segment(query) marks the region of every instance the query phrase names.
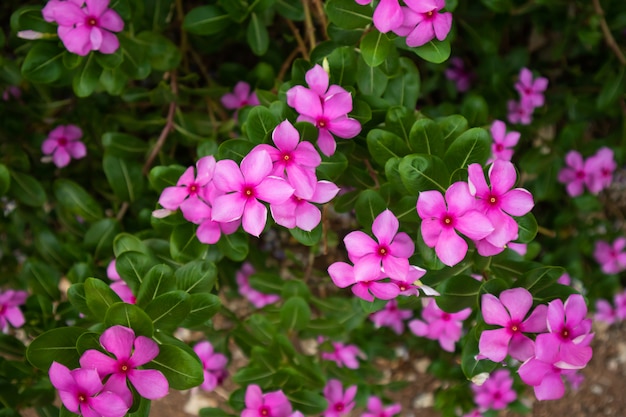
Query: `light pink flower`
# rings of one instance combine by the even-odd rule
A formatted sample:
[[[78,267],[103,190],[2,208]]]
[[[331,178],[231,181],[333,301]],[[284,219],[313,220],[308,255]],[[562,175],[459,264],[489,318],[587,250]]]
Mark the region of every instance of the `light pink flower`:
[[[454,82],[458,92],[464,92],[469,90],[474,74],[469,71],[465,67],[463,60],[459,57],[451,57],[450,60],[450,65],[444,72],[447,79]]]
[[[329,156],[334,155],[336,144],[333,135],[346,139],[353,138],[361,132],[361,125],[356,119],[350,118],[346,115],[352,111],[353,105],[351,94],[339,85],[329,85],[329,74],[317,63],[313,68],[305,73],[305,79],[309,88],[299,85],[293,87],[287,91],[287,103],[299,113],[297,120],[311,123],[318,128],[318,146],[324,155]]]
[[[614,302],[616,311],[616,315],[619,320],[623,320],[626,319],[626,291],[622,291],[622,292],[615,295],[614,298]]]
[[[539,305],[528,315],[533,303],[533,298],[529,291],[523,288],[513,288],[502,292],[498,298],[491,294],[482,294],[481,309],[484,320],[488,324],[501,326],[501,328],[492,330],[485,330],[481,333],[479,343],[479,354],[484,357],[495,362],[502,362],[508,353],[515,359],[524,361],[534,355],[534,342],[522,333],[538,333],[547,331],[546,319],[547,305]]]
[[[370,319],[376,328],[385,327],[389,327],[397,334],[402,334],[404,330],[404,320],[411,318],[413,314],[412,310],[399,309],[398,304],[396,300],[390,300],[385,306],[385,308],[370,315]]]
[[[247,387],[245,395],[245,404],[246,408],[241,412],[241,417],[289,417],[292,413],[292,406],[285,394],[281,390],[270,392],[264,394],[259,386],[254,384]]]
[[[527,125],[531,123],[532,119],[533,108],[526,105],[523,101],[519,102],[510,99],[507,103],[508,114],[507,117],[509,122],[514,124],[518,124]]]
[[[474,400],[481,411],[491,410],[500,410],[504,409],[517,398],[517,394],[513,388],[513,380],[507,370],[502,369],[493,372],[485,382],[479,386],[472,383],[471,387],[474,392]]]
[[[370,396],[367,403],[367,411],[360,416],[363,417],[391,417],[401,412],[402,407],[399,403],[395,403],[384,407],[382,402],[380,398],[375,396]]]
[[[571,285],[572,280],[569,274],[567,273],[563,273],[557,280],[556,282],[563,285]]]
[[[535,395],[538,400],[554,400],[562,398],[565,392],[565,387],[562,376],[566,378],[575,389],[581,381],[582,376],[577,374],[576,370],[558,368],[554,364],[539,360],[534,356],[521,365],[518,372],[523,382],[533,387]]]
[[[328,408],[320,414],[325,417],[341,417],[349,414],[355,405],[354,399],[357,392],[357,386],[355,385],[349,387],[344,391],[343,387],[340,381],[335,379],[328,380],[328,382],[323,391],[325,397],[328,402]]]
[[[586,178],[586,183],[587,187],[592,194],[597,194],[604,189],[608,188],[611,184],[613,180],[613,173],[617,166],[614,157],[613,151],[606,147],[602,147],[592,156],[585,161],[585,170],[588,174]]]
[[[200,359],[202,363],[204,380],[200,387],[205,391],[210,392],[223,382],[227,375],[226,367],[228,360],[226,356],[220,353],[215,353],[212,344],[208,341],[202,341],[194,345],[193,349]]]
[[[434,299],[427,299],[423,302],[425,306],[422,312],[422,320],[417,319],[410,321],[408,325],[410,329],[415,335],[424,337],[433,340],[437,340],[443,349],[450,352],[454,352],[455,348],[455,343],[460,339],[462,330],[462,321],[466,319],[472,312],[471,308],[467,308],[455,313],[449,313],[442,310],[438,307]]]
[[[246,261],[236,273],[236,280],[238,287],[238,292],[257,308],[261,308],[268,304],[272,304],[280,300],[280,296],[276,294],[270,294],[262,293],[251,287],[249,280],[250,276],[255,273],[254,267]]]
[[[134,331],[127,327],[117,325],[109,328],[103,332],[99,340],[103,348],[109,353],[113,354],[114,358],[97,350],[91,349],[84,352],[80,359],[81,368],[96,369],[101,378],[109,376],[106,382],[105,389],[114,392],[122,398],[129,408],[132,404],[132,394],[128,386],[127,379],[142,397],[152,400],[158,399],[167,395],[169,388],[169,383],[160,371],[151,369],[138,369],[138,367],[151,361],[158,355],[159,351],[157,343],[148,337],[142,336],[135,337]]]
[[[457,230],[476,242],[486,237],[494,231],[494,227],[485,215],[476,210],[476,199],[470,194],[468,184],[464,182],[456,182],[449,187],[445,194],[445,199],[439,191],[433,190],[420,192],[416,206],[418,214],[422,220],[421,227],[422,236],[427,246],[434,248],[439,259],[448,266],[453,266],[462,260],[466,255],[468,246],[464,239],[457,234]]]
[[[52,130],[42,144],[42,151],[44,155],[52,155],[52,159],[55,165],[59,168],[67,166],[72,158],[76,159],[80,159],[86,156],[86,146],[79,140],[82,136],[82,130],[76,125],[70,124],[68,125],[62,125],[58,126]]]
[[[450,31],[452,23],[452,14],[449,12],[439,13],[445,6],[445,0],[405,0],[406,6],[402,10],[404,16],[404,20],[401,26],[394,29],[394,32],[400,36],[406,36],[406,44],[410,47],[416,47],[421,46],[436,38],[441,41],[445,39]]]
[[[63,404],[70,412],[86,417],[121,417],[125,415],[129,408],[125,401],[117,394],[111,391],[103,390],[103,385],[96,369],[87,369],[81,368],[70,371],[66,366],[54,361],[49,370],[49,375],[51,383],[58,391]]]
[[[245,106],[253,106],[260,105],[260,103],[255,92],[251,91],[250,85],[244,81],[239,81],[235,86],[232,93],[227,93],[221,97],[221,102],[225,108],[232,110],[237,110],[242,108]]]
[[[520,138],[520,133],[513,131],[506,133],[506,126],[504,122],[496,119],[492,124],[490,130],[493,139],[492,150],[492,159],[500,159],[510,161],[513,154],[513,148],[518,142]]]
[[[82,1],[70,0],[66,1],[56,0],[50,0],[42,11],[43,16],[46,21],[55,22],[59,25],[58,34],[64,45],[70,52],[84,56],[93,50],[106,54],[113,54],[119,47],[119,42],[117,38],[112,32],[120,32],[124,27],[124,23],[120,16],[113,10],[109,8],[109,0],[88,0]]]
[[[521,101],[527,108],[534,108],[544,106],[544,92],[548,85],[548,79],[544,77],[538,77],[534,79],[531,71],[526,68],[521,68],[518,81],[515,85],[515,88],[519,93],[521,97]]]
[[[594,315],[594,320],[602,322],[610,325],[616,322],[617,318],[617,313],[615,308],[607,300],[601,299],[597,299],[595,305],[596,311]]]
[[[7,290],[0,293],[0,328],[3,333],[7,333],[9,329],[9,324],[15,328],[23,327],[25,319],[23,314],[19,307],[25,303],[28,296],[27,291],[17,290]]]
[[[120,280],[114,282],[110,284],[110,288],[118,295],[123,302],[131,304],[136,304],[136,298],[131,289],[126,282]]]
[[[431,288],[422,284],[419,280],[426,272],[426,270],[414,265],[409,265],[409,269],[405,278],[400,280],[395,279],[391,279],[392,283],[398,286],[400,292],[399,295],[408,296],[418,296],[420,288],[426,295],[440,295]]]
[[[338,367],[346,367],[350,369],[359,369],[359,363],[358,358],[366,359],[366,355],[355,345],[351,344],[345,344],[341,342],[331,342],[333,348],[333,352],[322,352],[321,357],[325,360],[334,361]]]
[[[572,150],[567,153],[565,158],[566,166],[560,170],[557,177],[559,182],[566,184],[566,190],[571,197],[575,197],[580,195],[583,193],[585,184],[589,175],[582,156],[579,152]]]
[[[596,261],[600,264],[602,272],[606,274],[616,274],[625,270],[626,270],[626,238],[622,237],[619,237],[614,240],[612,244],[601,240],[597,241],[595,244],[593,255]]]
[[[233,160],[221,160],[216,165],[214,176],[215,187],[226,194],[214,198],[212,209],[212,220],[220,222],[231,222],[241,219],[244,230],[257,238],[263,230],[267,220],[267,209],[259,200],[274,204],[280,204],[286,201],[293,194],[294,190],[284,179],[270,175],[273,167],[269,154],[264,149],[251,153],[244,157],[239,167]]]
[[[358,297],[370,302],[374,300],[374,297],[381,299],[388,300],[395,298],[399,294],[399,290],[398,286],[391,282],[381,282],[385,277],[382,273],[377,277],[368,281],[360,281],[356,279],[354,272],[354,267],[344,262],[335,262],[328,267],[328,272],[334,284],[341,288],[351,287],[352,292]]]
[[[307,199],[303,198],[296,192],[286,201],[281,204],[271,205],[270,209],[272,216],[276,223],[290,229],[297,227],[305,231],[311,231],[321,222],[321,213],[318,207],[310,203],[326,204],[335,197],[340,190],[334,183],[327,181],[318,181],[313,194]]]

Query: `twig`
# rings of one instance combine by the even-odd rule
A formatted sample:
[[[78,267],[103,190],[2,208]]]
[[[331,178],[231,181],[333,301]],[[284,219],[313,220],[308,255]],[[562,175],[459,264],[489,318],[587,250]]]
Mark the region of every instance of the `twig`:
[[[298,46],[297,48],[293,50],[284,62],[281,67],[277,76],[277,78],[278,82],[282,82],[283,79],[286,73],[289,69],[291,66],[291,64],[297,55],[301,52],[301,48]]]
[[[176,102],[176,97],[178,93],[178,87],[176,79],[176,73],[171,71],[170,76],[171,80],[170,85],[171,90],[174,95],[174,100],[169,105],[169,107],[165,125],[157,141],[145,163],[142,170],[143,175],[147,175],[156,157],[165,143],[169,133],[173,129],[174,123],[174,117],[177,105]]]
[[[120,222],[123,218],[129,207],[129,203],[125,201],[122,204],[118,213],[116,216],[116,220]]]
[[[600,18],[600,26],[605,39],[607,45],[614,53],[622,65],[626,67],[626,57],[621,50],[611,33],[605,18],[605,13],[600,4],[600,0],[592,0],[593,5],[596,13]]]
[[[554,231],[546,228],[542,226],[538,226],[538,233],[551,238],[555,238],[557,235],[558,234]]]
[[[306,60],[309,60],[309,53],[305,43],[304,40],[300,34],[298,29],[296,27],[291,20],[287,19],[286,18],[286,22],[291,30],[298,45],[298,49]]]
[[[374,182],[375,184],[375,189],[379,189],[380,187],[376,172],[372,166],[369,160],[365,159],[364,162],[368,173]]]
[[[315,34],[315,30],[311,16],[309,5],[309,0],[302,0],[304,10],[305,18],[305,29],[306,33],[309,43],[311,52],[315,48],[316,44]]]
[[[329,37],[327,33],[327,29],[328,23],[325,11],[324,10],[323,5],[321,0],[313,0],[313,2],[316,8],[317,16],[315,17],[317,17],[322,28],[322,32],[324,36],[325,40],[329,40]]]

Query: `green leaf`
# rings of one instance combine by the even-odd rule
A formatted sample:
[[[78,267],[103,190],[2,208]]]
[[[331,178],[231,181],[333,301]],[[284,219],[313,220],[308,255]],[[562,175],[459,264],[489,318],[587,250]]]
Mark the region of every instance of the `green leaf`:
[[[122,302],[118,302],[109,307],[104,318],[104,323],[107,328],[116,325],[121,325],[133,329],[137,336],[142,335],[140,336],[152,337],[154,332],[154,327],[151,319],[141,308],[136,305]]]
[[[0,351],[4,354],[21,360],[26,353],[26,347],[23,342],[11,335],[0,333]]]
[[[11,183],[11,174],[8,168],[4,164],[0,163],[0,196],[4,196],[9,190]]]
[[[405,57],[399,58],[400,69],[399,74],[391,79],[388,84],[385,92],[382,98],[395,105],[401,105],[410,109],[415,109],[416,107],[420,89],[420,76],[417,67],[412,61]]]
[[[85,247],[93,251],[94,259],[105,259],[113,254],[112,249],[115,236],[121,232],[121,226],[119,220],[112,218],[106,218],[94,222],[85,233],[84,240]]]
[[[392,44],[384,33],[381,33],[377,30],[373,30],[368,32],[361,41],[360,46],[361,53],[364,60],[369,66],[375,67],[382,64],[384,62],[392,47]]]
[[[488,132],[482,128],[472,128],[463,133],[452,142],[446,152],[444,157],[444,161],[449,170],[453,172],[458,169],[464,169],[473,163],[477,163],[484,165],[491,153],[491,145],[492,141]]]
[[[103,217],[103,213],[102,209],[98,203],[85,189],[75,182],[68,179],[59,179],[54,182],[54,193],[58,203],[71,213],[79,216],[86,221],[90,222],[98,220]]]
[[[266,139],[270,138],[273,131],[280,122],[278,118],[268,109],[262,106],[255,106],[250,111],[243,125],[244,134],[249,138],[252,143],[259,144],[266,142]]]
[[[159,264],[152,267],[146,274],[137,294],[136,304],[139,306],[144,306],[160,295],[176,289],[176,281],[174,278],[174,272],[170,267],[164,264]]]
[[[40,83],[51,83],[60,78],[64,71],[63,59],[64,50],[60,50],[55,44],[44,42],[34,44],[25,58],[21,70],[24,77],[33,82]]]
[[[280,323],[283,328],[290,331],[296,330],[304,330],[308,325],[311,318],[311,311],[309,305],[303,298],[297,296],[289,299],[282,306],[280,313]]]
[[[175,274],[177,289],[184,291],[190,294],[199,293],[209,293],[213,288],[217,278],[217,269],[214,263],[206,260],[197,260],[188,263],[177,269]]]
[[[157,166],[151,169],[149,176],[149,181],[151,186],[156,192],[160,193],[167,187],[176,186],[178,180],[184,172],[186,168],[178,165],[171,166]]]
[[[380,299],[375,299],[371,302],[363,299],[359,299],[359,303],[364,312],[368,315],[374,313],[383,309],[388,301]]]
[[[275,374],[274,370],[267,369],[266,367],[250,365],[239,369],[232,378],[233,382],[242,385],[257,384],[262,386],[266,385],[268,380]]]
[[[615,103],[623,95],[626,88],[626,79],[624,67],[622,65],[618,74],[607,77],[608,79],[602,80],[602,88],[596,99],[596,106],[599,111],[605,110]]]
[[[306,246],[313,246],[317,245],[320,241],[322,236],[322,227],[321,222],[315,228],[310,231],[306,231],[296,227],[289,229],[289,233],[300,243]]]
[[[534,240],[538,230],[538,225],[536,220],[533,214],[529,212],[526,215],[519,217],[514,218],[517,222],[519,227],[518,232],[518,237],[515,241],[522,243],[528,243]]]
[[[142,168],[139,163],[131,162],[106,153],[103,159],[103,170],[111,188],[116,196],[122,201],[129,202],[133,202],[140,196],[144,186],[144,181],[142,173]]]
[[[387,204],[381,195],[377,192],[373,190],[364,190],[360,192],[354,207],[356,214],[357,221],[365,228],[370,228],[375,218],[387,208]]]
[[[87,305],[94,316],[103,322],[106,312],[112,305],[121,301],[120,297],[102,280],[95,278],[89,278],[84,282],[85,297]]]
[[[26,282],[33,293],[48,297],[53,300],[58,300],[60,297],[60,292],[58,287],[61,275],[56,269],[33,258],[29,258],[24,264],[20,278]]]
[[[451,313],[460,311],[465,308],[476,308],[482,284],[481,282],[467,275],[455,275],[442,282],[436,289],[441,295],[436,298],[438,306],[443,310]]]
[[[228,13],[231,19],[239,23],[243,22],[247,18],[249,14],[250,9],[249,4],[247,0],[220,0],[219,3]]]
[[[450,42],[447,38],[443,41],[433,40],[422,46],[417,47],[412,49],[418,56],[427,61],[436,64],[440,64],[447,60],[450,56],[451,51]],[[396,38],[402,40],[400,41],[404,42],[404,38]]]
[[[139,287],[148,271],[153,265],[152,259],[144,253],[133,251],[124,252],[116,258],[116,269],[118,273],[129,286],[135,295],[137,294]]]
[[[190,311],[184,320],[180,325],[182,327],[190,328],[204,324],[220,311],[221,307],[221,302],[219,297],[213,294],[203,293],[195,293],[190,295],[189,302],[190,300]]]
[[[122,253],[130,251],[140,252],[145,254],[149,254],[149,251],[146,245],[137,237],[129,233],[121,233],[116,236],[114,240],[113,247],[115,257],[119,257]]]
[[[144,79],[150,74],[151,68],[149,59],[147,58],[148,52],[147,48],[140,44],[135,38],[130,36],[130,32],[121,32],[118,36],[123,57],[123,60],[120,66],[120,68],[124,74],[130,78],[139,80]]]
[[[488,105],[485,99],[481,96],[470,93],[464,97],[461,107],[461,112],[467,119],[470,126],[482,126],[488,123],[489,112]]]
[[[305,390],[300,390],[286,395],[295,409],[301,412],[305,415],[312,415],[324,412],[328,406],[328,402],[324,396],[317,392]]]
[[[155,359],[144,366],[147,368],[155,369],[161,371],[168,380],[170,388],[178,390],[184,390],[192,388],[199,385],[203,382],[204,378],[202,365],[197,356],[178,346],[167,344],[159,344],[159,354]]]
[[[479,335],[476,327],[473,327],[465,338],[465,343],[463,346],[461,358],[461,369],[468,380],[481,373],[489,373],[495,369],[497,365],[496,363],[485,359],[480,360],[476,359],[479,353]]]
[[[356,81],[356,69],[357,57],[353,47],[344,46],[335,48],[327,57],[330,71],[330,78],[333,83],[344,86],[353,85]]]
[[[513,6],[511,0],[481,0],[481,3],[491,10],[497,13],[506,13],[510,11]]]
[[[269,34],[266,27],[257,13],[251,13],[249,23],[247,28],[246,37],[248,45],[250,46],[253,53],[258,56],[264,55],[269,47]]]
[[[229,235],[223,234],[217,244],[217,245],[221,252],[228,258],[234,261],[242,261],[246,259],[249,252],[248,235],[242,232],[238,232]]]
[[[329,157],[322,155],[322,161],[320,165],[317,169],[319,179],[325,179],[331,181],[336,181],[346,169],[348,165],[348,161],[346,156],[340,152],[334,152],[336,153]]]
[[[515,282],[515,286],[525,288],[534,293],[544,289],[557,282],[558,279],[566,272],[564,268],[552,266],[544,266],[532,269],[525,272],[522,277]]]
[[[198,240],[195,233],[195,225],[187,222],[183,224],[175,227],[170,237],[170,252],[173,259],[178,262],[188,262],[199,258],[207,251],[207,246]]]
[[[415,122],[411,128],[409,139],[412,150],[417,153],[427,154],[436,156],[443,157],[445,144],[443,134],[438,124],[432,120],[428,119],[420,119]]]
[[[145,156],[148,150],[148,143],[132,135],[118,132],[107,132],[102,135],[102,144],[105,148],[107,154],[121,158],[133,158],[137,157],[141,158]]]
[[[144,309],[147,314],[151,318],[155,328],[164,331],[173,331],[185,318],[189,314],[191,307],[189,299],[189,294],[183,291],[171,291],[153,299]]]
[[[359,5],[352,0],[327,0],[324,5],[329,21],[342,28],[347,29],[353,29],[362,28],[372,23],[372,7],[364,6]]]
[[[144,46],[147,50],[151,67],[156,70],[161,71],[167,71],[172,69],[178,67],[182,59],[182,55],[178,47],[168,38],[161,34],[149,31],[145,31],[138,34],[136,38],[138,42]]]
[[[431,190],[437,190],[443,192],[447,189],[449,180],[448,170],[441,159],[435,156],[422,154],[411,154],[401,159],[398,165],[398,170],[402,183],[409,193],[415,195],[422,191]]]
[[[71,369],[79,367],[79,355],[76,346],[78,338],[87,330],[76,327],[62,327],[44,332],[31,342],[27,349],[26,354],[28,360],[32,365],[41,370],[47,372],[53,361],[60,363]]]
[[[185,31],[199,35],[210,35],[220,33],[229,26],[232,22],[228,14],[216,6],[210,5],[205,6],[195,7],[186,14],[182,26]]]
[[[253,288],[261,292],[268,294],[278,294],[280,293],[285,282],[277,273],[265,272],[261,272],[259,273],[253,273],[249,278],[249,282],[252,287]]]
[[[449,145],[449,144],[461,134],[467,130],[468,126],[468,122],[463,116],[459,115],[452,115],[436,119],[437,124],[442,132],[445,145],[446,149]]]
[[[99,79],[103,70],[96,60],[94,53],[90,53],[82,66],[75,74],[72,81],[73,92],[79,97],[86,97],[92,94],[98,85]]]
[[[122,70],[118,68],[114,69],[107,69],[105,68],[102,72],[100,78],[100,82],[108,94],[116,96],[120,95],[123,93],[128,82],[128,77],[124,74]]]
[[[360,91],[364,94],[369,96],[380,97],[386,90],[389,79],[379,67],[372,67],[366,64],[361,55],[357,62],[356,80]]]
[[[117,69],[123,61],[123,55],[121,49],[117,49],[114,53],[107,54],[99,53],[95,54],[95,58],[98,64],[104,69]]]
[[[302,4],[300,0],[276,0],[275,7],[276,11],[282,16],[290,20],[296,21],[300,21],[304,20],[305,16],[304,11]]]
[[[373,129],[368,132],[367,139],[367,144],[370,155],[380,166],[384,166],[389,158],[406,156],[409,152],[409,149],[404,141],[399,137],[393,133],[380,129]]]
[[[239,164],[244,157],[250,152],[255,145],[251,141],[240,139],[231,139],[223,142],[219,145],[217,159],[221,160],[224,159],[230,159],[234,161]]]
[[[71,304],[81,313],[86,315],[90,315],[92,314],[87,304],[85,293],[84,284],[82,283],[75,283],[69,288],[67,292],[67,296]]]
[[[32,176],[11,170],[11,180],[9,191],[11,195],[23,204],[33,207],[41,207],[46,201],[46,194],[40,182]]]

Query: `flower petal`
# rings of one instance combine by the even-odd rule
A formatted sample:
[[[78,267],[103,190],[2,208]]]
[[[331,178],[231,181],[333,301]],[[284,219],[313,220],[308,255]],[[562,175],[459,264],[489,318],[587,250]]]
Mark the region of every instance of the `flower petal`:
[[[135,369],[128,373],[128,377],[131,382],[139,394],[143,397],[152,400],[158,399],[167,396],[169,389],[169,385],[167,380],[160,371],[149,369]]]
[[[134,340],[135,340],[135,335],[133,330],[123,326],[117,325],[111,327],[104,331],[100,338],[101,345],[109,352],[113,353],[118,360],[126,361],[130,358]]]

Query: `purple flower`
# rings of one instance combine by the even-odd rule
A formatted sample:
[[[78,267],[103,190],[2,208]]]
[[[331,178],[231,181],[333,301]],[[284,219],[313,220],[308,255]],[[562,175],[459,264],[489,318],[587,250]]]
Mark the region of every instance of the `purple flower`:
[[[517,144],[520,138],[520,133],[514,131],[506,133],[506,126],[504,122],[496,119],[492,124],[490,130],[493,139],[492,150],[492,159],[500,159],[510,161],[513,154],[512,148]]]
[[[346,367],[350,369],[358,369],[359,365],[358,358],[366,359],[366,355],[355,345],[347,345],[341,342],[332,342],[333,352],[322,352],[321,357],[325,360],[334,361],[338,367]]]
[[[390,210],[386,209],[376,217],[372,225],[372,232],[378,241],[376,241],[362,231],[353,231],[343,239],[350,259],[354,264],[354,270],[355,278],[359,281],[370,281],[380,276],[381,267],[387,277],[398,280],[403,280],[407,275],[409,268],[408,258],[412,256],[415,248],[412,239],[404,232],[398,233],[399,223],[396,217]]]
[[[193,349],[200,359],[203,367],[204,380],[200,387],[205,391],[210,392],[223,382],[227,375],[226,367],[228,360],[226,356],[220,353],[215,353],[211,343],[207,341],[201,341],[194,346]]]
[[[401,411],[402,407],[399,403],[395,403],[388,406],[384,407],[380,398],[375,396],[370,396],[367,403],[367,411],[360,416],[363,417],[391,417],[397,414]]]
[[[434,248],[439,259],[448,266],[453,266],[462,260],[466,255],[468,246],[464,239],[457,234],[457,230],[473,240],[477,241],[486,237],[494,231],[494,227],[485,215],[476,210],[476,199],[470,194],[468,184],[464,182],[456,182],[449,187],[445,194],[445,199],[439,191],[433,190],[420,192],[416,206],[418,214],[422,220],[421,227],[422,236],[427,246]]]
[[[349,387],[344,391],[343,387],[340,381],[335,379],[328,380],[328,382],[323,391],[325,397],[328,402],[328,407],[321,415],[325,417],[341,417],[347,415],[354,408],[355,404],[354,399],[357,392],[357,386],[355,385]]]
[[[538,333],[547,331],[546,319],[547,305],[538,305],[526,319],[526,317],[532,306],[533,298],[529,291],[523,288],[514,288],[502,292],[498,298],[490,294],[482,294],[481,310],[484,319],[487,324],[502,326],[494,330],[486,330],[481,333],[479,343],[479,355],[496,362],[502,362],[508,353],[515,359],[524,361],[534,355],[534,342],[522,333]]]
[[[70,371],[67,367],[54,361],[49,370],[49,375],[51,383],[58,391],[63,404],[70,412],[86,417],[121,417],[125,415],[129,408],[126,402],[114,392],[103,390],[103,385],[98,373],[95,369],[87,369],[81,368]]]
[[[319,209],[311,203],[325,204],[334,198],[340,190],[334,183],[327,181],[318,181],[313,194],[307,199],[303,198],[296,191],[288,200],[281,204],[275,204],[270,207],[272,216],[276,223],[290,229],[297,227],[308,232],[312,230],[321,222],[321,213]]]
[[[517,398],[517,394],[512,388],[513,380],[507,370],[502,369],[492,373],[486,381],[480,386],[473,384],[471,387],[474,392],[474,401],[482,412],[490,409],[499,410],[506,408],[512,402]]]
[[[221,160],[216,165],[214,176],[214,183],[217,189],[225,193],[214,199],[212,209],[212,220],[220,222],[231,222],[241,219],[244,230],[257,238],[263,230],[267,220],[267,209],[259,200],[274,204],[279,204],[284,202],[293,194],[294,190],[284,179],[270,175],[273,167],[269,154],[262,149],[248,154],[242,161],[239,167],[233,160]]]
[[[372,302],[375,297],[380,299],[389,300],[397,297],[400,291],[398,286],[392,282],[379,282],[386,277],[381,271],[378,277],[368,280],[358,280],[355,275],[354,271],[354,267],[344,262],[335,262],[328,267],[328,272],[334,284],[341,288],[351,287],[353,294],[362,299]]]
[[[159,349],[157,343],[145,336],[136,336],[132,329],[118,325],[109,328],[103,332],[99,340],[103,348],[114,356],[114,358],[97,350],[91,349],[84,352],[80,359],[81,368],[96,369],[101,378],[109,377],[104,388],[119,395],[129,408],[132,404],[132,394],[127,384],[128,379],[140,395],[151,400],[162,398],[167,395],[169,388],[168,381],[160,371],[149,369],[138,369],[138,367],[151,361],[158,355]]]
[[[593,254],[594,258],[601,266],[601,270],[606,274],[616,274],[625,270],[626,270],[626,238],[622,237],[618,237],[612,244],[601,240],[596,242]]]
[[[452,14],[448,12],[440,13],[440,10],[445,7],[445,0],[405,0],[407,7],[401,8],[404,15],[404,20],[401,26],[393,31],[400,36],[406,36],[406,44],[410,47],[416,47],[421,46],[436,38],[441,41],[446,38],[451,28],[452,22]]]
[[[70,52],[84,56],[93,50],[106,54],[113,54],[119,47],[119,42],[117,38],[112,32],[120,32],[124,27],[124,23],[120,16],[113,10],[108,8],[110,0],[70,0],[66,1],[58,0],[50,0],[42,11],[44,19],[49,22],[55,22],[59,25],[58,34],[64,45]]]
[[[59,168],[67,166],[72,158],[76,159],[80,159],[86,156],[86,146],[79,140],[82,136],[82,130],[76,125],[71,124],[69,125],[62,125],[58,126],[52,130],[42,144],[42,151],[44,155],[52,155],[52,159],[55,165]]]
[[[246,261],[236,273],[236,280],[238,287],[238,292],[257,308],[261,308],[266,305],[274,303],[280,300],[280,296],[275,294],[268,294],[262,293],[252,288],[249,282],[249,277],[255,273],[254,267]]]
[[[227,93],[221,97],[221,102],[225,108],[232,110],[237,110],[242,108],[245,106],[253,106],[260,105],[260,103],[255,92],[251,92],[250,85],[244,81],[239,81],[235,86],[232,93]]]
[[[285,394],[280,390],[271,392],[264,394],[258,385],[249,385],[246,390],[245,397],[245,404],[246,408],[241,412],[241,417],[289,417],[292,413],[292,406]]]
[[[535,355],[538,360],[552,364],[559,368],[568,369],[581,369],[588,363],[592,356],[592,349],[589,345],[593,337],[591,330],[592,321],[586,318],[587,308],[582,295],[575,294],[569,296],[564,304],[559,298],[548,303],[547,322],[549,333],[543,333],[538,335],[535,342]]]
[[[410,310],[399,309],[396,300],[390,300],[385,306],[385,308],[370,315],[370,319],[374,324],[376,328],[385,327],[389,327],[397,334],[401,334],[404,330],[404,320],[412,317],[414,313]]]
[[[28,296],[27,291],[15,290],[7,290],[3,292],[0,292],[0,328],[3,333],[7,333],[9,329],[9,324],[15,328],[18,328],[24,325],[25,319],[23,314],[19,307],[20,305],[24,304]]]
[[[462,321],[466,319],[472,312],[471,308],[467,308],[455,313],[449,313],[442,310],[438,307],[434,299],[425,299],[425,306],[422,312],[422,316],[423,320],[416,319],[409,322],[409,328],[415,335],[425,337],[432,340],[438,340],[441,347],[445,350],[453,353],[455,349],[455,343],[460,339],[462,330]]]
[[[464,92],[468,90],[472,81],[473,77],[472,73],[466,69],[463,60],[459,57],[452,57],[450,60],[450,65],[444,72],[447,79],[455,82],[456,88],[459,92]]]
[[[346,115],[353,109],[352,97],[350,93],[338,85],[329,85],[329,74],[317,63],[313,68],[306,73],[305,78],[309,88],[298,85],[293,87],[287,91],[287,103],[299,113],[297,120],[312,123],[318,130],[318,145],[321,151],[327,156],[334,155],[336,144],[332,134],[345,139],[353,138],[361,132],[361,125],[356,119],[350,118]]]
[[[548,79],[544,77],[533,78],[532,72],[526,68],[521,68],[518,81],[515,85],[515,89],[520,93],[522,103],[527,107],[533,109],[544,105],[544,96],[543,94],[548,85]]]

